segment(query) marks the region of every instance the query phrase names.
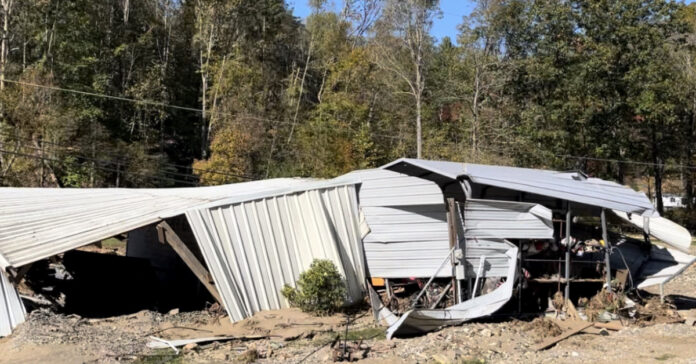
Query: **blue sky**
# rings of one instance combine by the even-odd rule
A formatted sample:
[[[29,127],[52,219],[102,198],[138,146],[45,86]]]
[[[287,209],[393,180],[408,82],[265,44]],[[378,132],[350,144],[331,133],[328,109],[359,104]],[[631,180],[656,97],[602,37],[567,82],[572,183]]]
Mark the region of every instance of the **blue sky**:
[[[435,20],[432,29],[431,34],[438,39],[448,36],[456,42],[457,32],[457,27],[462,21],[463,16],[470,14],[475,5],[475,1],[471,0],[441,0],[440,5],[442,12],[442,18]],[[286,0],[291,8],[294,8],[294,14],[299,17],[304,18],[311,12],[307,4],[307,0]],[[342,2],[341,0],[329,0],[332,8],[336,9],[340,9]],[[692,3],[696,0],[685,0],[684,3]]]

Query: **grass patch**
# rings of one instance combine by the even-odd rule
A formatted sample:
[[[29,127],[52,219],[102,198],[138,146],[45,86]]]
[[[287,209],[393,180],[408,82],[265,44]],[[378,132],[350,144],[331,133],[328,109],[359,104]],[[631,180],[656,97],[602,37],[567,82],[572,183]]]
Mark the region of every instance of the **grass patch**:
[[[174,353],[171,349],[167,348],[168,349],[156,349],[154,353],[149,355],[144,355],[140,357],[133,362],[135,364],[182,364],[184,363],[182,355]]]
[[[468,359],[463,359],[457,362],[457,364],[486,364],[486,360],[485,359],[467,358]]]
[[[112,237],[104,240],[102,240],[102,248],[109,249],[116,249],[121,248],[125,249],[126,245],[126,243],[122,241]]]
[[[655,357],[655,360],[661,361],[665,361],[676,357],[675,355],[666,353],[667,354],[663,354],[657,357]]]

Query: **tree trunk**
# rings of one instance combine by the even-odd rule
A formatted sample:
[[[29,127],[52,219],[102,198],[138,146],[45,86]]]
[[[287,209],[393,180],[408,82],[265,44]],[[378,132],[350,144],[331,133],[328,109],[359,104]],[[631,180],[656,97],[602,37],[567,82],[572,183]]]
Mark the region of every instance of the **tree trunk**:
[[[478,103],[480,88],[480,77],[479,68],[477,64],[475,72],[475,76],[474,93],[472,100],[472,133],[471,137],[472,157],[474,162],[477,162],[478,141],[479,111],[479,107]]]
[[[656,131],[656,125],[653,124],[651,132],[652,146],[653,167],[655,182],[655,199],[656,205],[658,212],[662,215],[664,211],[662,196],[662,165],[661,160],[658,154],[658,147]]]
[[[417,158],[420,159],[422,158],[422,138],[421,115],[421,111],[422,107],[421,102],[421,97],[419,94],[416,98],[416,127],[417,149]]]
[[[0,90],[4,90],[5,83],[7,58],[9,51],[9,23],[12,9],[12,0],[2,0],[3,23],[2,36],[0,48]]]
[[[302,95],[304,91],[304,85],[311,57],[313,46],[313,34],[309,44],[308,52],[303,73],[301,78],[300,89],[298,97],[294,114],[293,120],[287,142],[289,144],[292,140],[293,135],[297,119],[302,98]]]
[[[693,109],[686,121],[687,125],[686,127],[687,133],[685,140],[685,144],[684,157],[682,163],[687,166],[691,166],[694,152],[694,132],[696,121],[696,100],[695,98]],[[684,196],[686,200],[686,204],[687,208],[692,209],[694,206],[694,190],[693,192],[694,182],[693,180],[694,172],[690,167],[685,167],[682,171],[683,176],[682,180],[684,192]]]
[[[207,118],[206,107],[207,103],[206,99],[207,89],[207,78],[204,73],[201,73],[202,77],[201,92],[201,129],[201,133],[200,138],[201,148],[200,152],[201,154],[201,158],[204,159],[207,157],[207,142],[208,138],[207,133]]]

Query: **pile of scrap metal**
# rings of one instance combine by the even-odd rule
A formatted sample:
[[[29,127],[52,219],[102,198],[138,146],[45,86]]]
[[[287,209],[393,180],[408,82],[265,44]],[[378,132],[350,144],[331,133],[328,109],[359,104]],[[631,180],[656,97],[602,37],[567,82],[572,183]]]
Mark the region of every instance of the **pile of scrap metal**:
[[[285,284],[294,286],[299,276],[316,258],[333,260],[347,281],[349,305],[368,294],[377,316],[389,325],[388,336],[416,334],[494,314],[531,282],[545,278],[564,285],[567,298],[572,279],[582,279],[582,274],[570,270],[581,260],[601,261],[602,269],[593,279],[611,280],[618,270],[629,269],[633,286],[662,285],[695,261],[693,256],[668,248],[610,237],[605,220],[607,210],[678,250],[686,251],[692,239],[686,230],[659,216],[646,196],[627,187],[576,173],[409,159],[400,159],[377,169],[358,170],[328,181],[301,179],[275,179],[212,187],[161,189],[76,189],[0,188],[0,336],[6,335],[25,318],[25,309],[14,287],[29,264],[116,235],[149,226],[157,226],[163,239],[176,251],[216,299],[223,305],[233,322],[263,310],[283,308],[289,305],[280,292]],[[572,217],[578,216],[602,216],[603,234],[593,243],[580,244]],[[184,215],[195,241],[184,241],[165,220]],[[400,294],[401,304],[386,303],[370,282],[384,281],[383,295],[393,299]],[[535,259],[548,259],[553,263],[532,266]]]

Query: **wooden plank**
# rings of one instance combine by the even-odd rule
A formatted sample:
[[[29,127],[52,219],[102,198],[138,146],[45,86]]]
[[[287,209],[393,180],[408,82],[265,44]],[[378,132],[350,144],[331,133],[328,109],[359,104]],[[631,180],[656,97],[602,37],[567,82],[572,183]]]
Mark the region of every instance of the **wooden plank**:
[[[218,291],[214,285],[212,277],[206,268],[199,261],[178,236],[167,222],[163,221],[157,226],[164,232],[165,240],[181,258],[216,300],[217,302],[222,304],[222,301]]]
[[[458,245],[457,236],[456,217],[455,210],[457,207],[454,198],[447,198],[447,212],[448,234],[449,245],[451,249]],[[455,286],[455,290],[457,286],[455,267],[455,263],[454,254],[451,255],[452,274],[452,278],[451,283]],[[456,298],[459,295],[455,292],[455,296]],[[457,303],[459,303],[457,299],[455,298]]]
[[[537,351],[546,349],[567,338],[576,334],[593,325],[593,323],[589,322],[580,321],[578,322],[574,322],[572,328],[565,332],[560,335],[546,339],[533,348]]]
[[[15,284],[19,284],[23,278],[29,270],[33,264],[34,263],[30,263],[23,266],[22,266],[18,269],[11,275],[11,279]]]

